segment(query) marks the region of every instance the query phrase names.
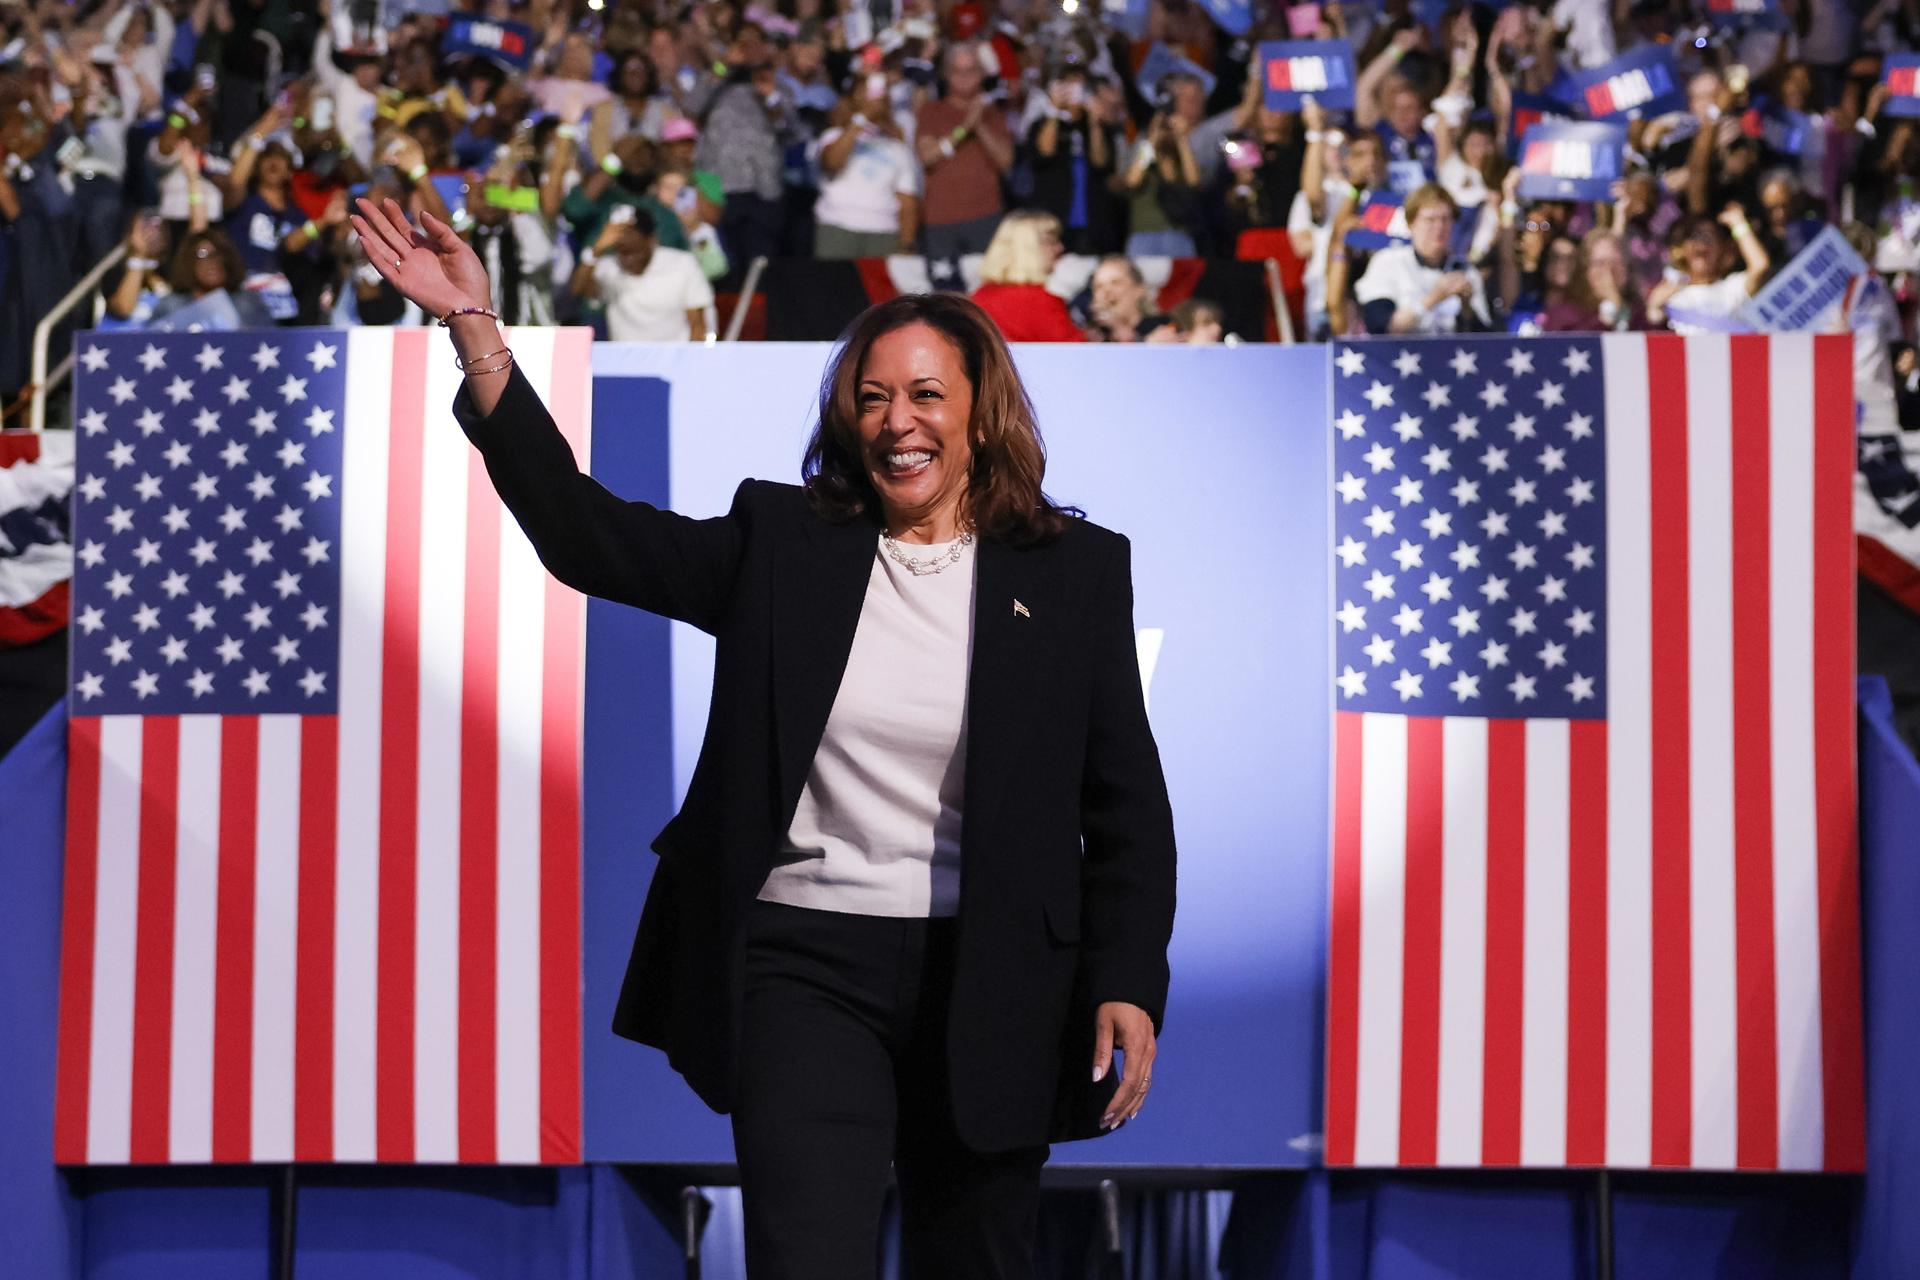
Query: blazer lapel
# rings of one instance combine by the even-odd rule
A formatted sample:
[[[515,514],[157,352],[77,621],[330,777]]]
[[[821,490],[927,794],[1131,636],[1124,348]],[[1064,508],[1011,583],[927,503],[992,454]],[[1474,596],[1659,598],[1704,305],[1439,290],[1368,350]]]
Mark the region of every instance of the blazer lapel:
[[[777,818],[781,831],[790,822],[824,729],[849,657],[873,564],[878,533],[872,522],[861,518],[836,526],[809,515],[802,520],[803,534],[779,547],[773,591],[773,697],[780,809]]]
[[[1041,668],[1042,639],[1047,623],[1044,600],[1036,599],[1032,555],[989,538],[978,543],[974,622],[968,691],[967,747],[964,768],[963,857],[976,860],[979,835],[987,831],[1020,755],[1034,685]]]

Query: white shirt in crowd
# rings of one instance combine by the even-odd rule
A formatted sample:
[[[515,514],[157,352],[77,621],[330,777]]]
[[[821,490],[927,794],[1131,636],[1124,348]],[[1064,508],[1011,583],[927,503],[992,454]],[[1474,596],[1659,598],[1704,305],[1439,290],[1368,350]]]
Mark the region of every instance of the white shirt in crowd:
[[[1396,311],[1403,310],[1419,314],[1418,333],[1449,333],[1459,331],[1463,301],[1451,296],[1429,310],[1427,301],[1443,275],[1448,274],[1446,265],[1429,266],[1421,262],[1410,244],[1395,244],[1373,254],[1363,275],[1355,285],[1355,299],[1362,305],[1390,299]],[[1483,329],[1491,324],[1482,278],[1477,269],[1467,265],[1460,268],[1472,284],[1472,294],[1467,304]]]
[[[182,163],[183,145],[176,145],[171,154],[160,154],[157,134],[148,145],[147,162],[155,177],[159,195],[158,210],[162,218],[175,221],[188,221],[191,211],[189,174]],[[211,174],[228,166],[228,162],[217,156],[203,155],[201,160],[203,179],[200,186],[209,226],[217,226],[225,214],[220,188],[208,178]]]
[[[606,308],[610,338],[615,341],[685,342],[692,336],[688,314],[714,305],[713,289],[689,251],[656,245],[645,270],[637,275],[626,272],[612,252],[594,261],[593,278]]]
[[[829,178],[823,176],[814,215],[819,223],[859,233],[897,233],[900,225],[899,195],[920,195],[921,179],[919,164],[905,141],[869,131],[856,140],[853,151],[839,173]],[[826,130],[812,146],[812,158],[817,164],[820,153],[844,133],[837,127]]]
[[[1665,306],[1668,328],[1673,332],[1683,334],[1726,332],[1736,327],[1734,320],[1749,300],[1746,271],[1731,273],[1720,281],[1707,284],[1690,284],[1680,289],[1669,298]]]
[[[375,119],[378,105],[377,96],[361,86],[354,77],[341,70],[333,61],[333,47],[330,31],[323,29],[316,41],[311,63],[316,77],[332,101],[335,125],[353,156],[364,166],[371,167]]]
[[[958,913],[967,701],[975,578],[972,547],[941,572],[917,576],[891,559],[883,545],[878,548],[848,661],[776,867],[759,892],[759,899],[818,909],[893,917],[950,916]],[[953,543],[901,546],[914,560],[937,562],[952,550]]]

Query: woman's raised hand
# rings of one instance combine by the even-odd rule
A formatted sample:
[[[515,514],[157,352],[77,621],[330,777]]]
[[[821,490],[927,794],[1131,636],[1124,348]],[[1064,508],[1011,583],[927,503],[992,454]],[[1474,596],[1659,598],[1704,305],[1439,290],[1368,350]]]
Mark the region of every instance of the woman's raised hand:
[[[461,307],[489,307],[491,296],[488,276],[477,254],[448,224],[423,211],[419,228],[411,227],[401,206],[389,197],[378,206],[362,197],[351,219],[368,259],[382,277],[430,317],[439,318]]]

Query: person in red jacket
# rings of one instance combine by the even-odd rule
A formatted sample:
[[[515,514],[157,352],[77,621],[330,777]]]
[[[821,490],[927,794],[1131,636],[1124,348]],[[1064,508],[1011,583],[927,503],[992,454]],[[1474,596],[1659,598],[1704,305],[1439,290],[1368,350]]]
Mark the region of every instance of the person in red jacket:
[[[1063,250],[1060,222],[1054,215],[1043,211],[1017,210],[1004,216],[984,255],[981,284],[972,292],[972,299],[992,317],[1008,341],[1085,342],[1085,333],[1074,323],[1065,301],[1044,287]]]

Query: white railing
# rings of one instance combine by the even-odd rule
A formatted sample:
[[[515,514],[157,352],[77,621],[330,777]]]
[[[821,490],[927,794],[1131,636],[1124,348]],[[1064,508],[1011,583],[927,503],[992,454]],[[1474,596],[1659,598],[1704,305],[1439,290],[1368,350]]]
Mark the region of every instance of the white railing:
[[[1285,345],[1298,341],[1293,326],[1289,301],[1286,295],[1278,262],[1272,258],[1264,259],[1265,272],[1276,317],[1279,341]]]
[[[768,264],[768,258],[762,254],[751,261],[740,290],[725,333],[722,340],[729,342],[737,341],[744,325],[761,276]]]
[[[94,295],[102,279],[127,256],[127,246],[123,243],[117,246],[90,270],[37,324],[33,333],[30,378],[31,398],[29,412],[29,430],[44,431],[46,402],[50,392],[70,375],[74,361],[70,351],[50,373],[48,367],[50,342],[53,329],[78,306]]]

